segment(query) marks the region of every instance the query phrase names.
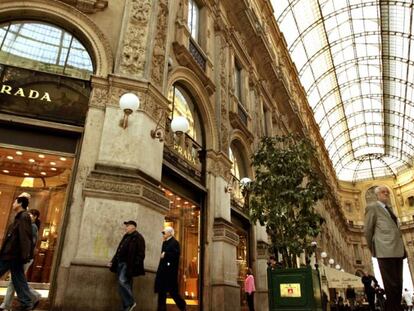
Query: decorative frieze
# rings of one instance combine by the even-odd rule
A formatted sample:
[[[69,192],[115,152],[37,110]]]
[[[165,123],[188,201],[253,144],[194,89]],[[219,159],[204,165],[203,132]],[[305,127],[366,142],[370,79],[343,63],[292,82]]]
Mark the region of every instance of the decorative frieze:
[[[169,200],[165,196],[163,192],[157,184],[151,181],[151,178],[136,170],[132,170],[121,168],[97,165],[87,178],[83,190],[83,195],[89,197],[97,197],[120,201],[137,202],[145,205],[149,205],[153,208],[163,212],[167,211],[169,207]]]

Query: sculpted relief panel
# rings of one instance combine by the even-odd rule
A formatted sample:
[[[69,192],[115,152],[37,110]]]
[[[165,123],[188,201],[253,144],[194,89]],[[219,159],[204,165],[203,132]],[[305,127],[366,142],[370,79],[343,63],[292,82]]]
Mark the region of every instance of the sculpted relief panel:
[[[141,77],[144,72],[147,44],[148,28],[151,12],[151,0],[131,0],[129,18],[125,33],[124,35],[122,51],[120,63],[120,73],[136,78]]]
[[[166,41],[168,9],[168,5],[167,0],[160,0],[159,5],[157,17],[157,26],[156,31],[155,42],[152,59],[152,74],[151,76],[153,80],[158,86],[162,86],[163,75],[164,69],[166,45]]]

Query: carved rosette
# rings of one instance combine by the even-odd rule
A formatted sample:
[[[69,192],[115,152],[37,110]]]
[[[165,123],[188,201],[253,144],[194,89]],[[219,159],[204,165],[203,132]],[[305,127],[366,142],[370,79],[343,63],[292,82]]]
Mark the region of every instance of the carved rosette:
[[[145,61],[149,21],[151,13],[151,0],[131,0],[131,5],[129,18],[123,42],[123,47],[120,65],[120,73],[123,74],[134,77],[141,77],[144,72]]]
[[[155,42],[152,59],[152,70],[151,77],[157,86],[161,86],[163,78],[164,67],[165,59],[167,26],[168,12],[168,5],[167,0],[160,0],[159,5],[157,19],[157,27],[156,31]]]

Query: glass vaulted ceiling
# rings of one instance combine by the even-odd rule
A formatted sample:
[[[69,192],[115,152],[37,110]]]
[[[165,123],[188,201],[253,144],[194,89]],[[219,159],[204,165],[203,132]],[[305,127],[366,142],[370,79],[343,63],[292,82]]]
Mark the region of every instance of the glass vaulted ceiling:
[[[285,37],[290,53],[298,72],[334,167],[340,180],[355,181],[396,175],[403,170],[411,166],[414,154],[414,72],[413,1],[323,0],[272,0],[275,17]]]

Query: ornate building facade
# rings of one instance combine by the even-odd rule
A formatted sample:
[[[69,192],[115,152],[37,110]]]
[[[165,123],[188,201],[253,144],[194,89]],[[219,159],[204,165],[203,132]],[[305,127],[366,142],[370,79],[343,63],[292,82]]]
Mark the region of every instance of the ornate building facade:
[[[255,178],[248,162],[261,136],[295,132],[310,136],[317,148],[316,158],[330,195],[317,208],[327,221],[318,245],[317,255],[324,251],[350,273],[370,269],[370,258],[364,247],[359,222],[363,214],[362,192],[339,185],[283,39],[275,21],[269,1],[161,0],[63,0],[3,0],[0,4],[0,62],[1,70],[0,109],[1,199],[3,216],[0,221],[1,236],[10,216],[9,206],[17,193],[27,190],[32,196],[31,204],[42,211],[40,251],[29,279],[48,290],[51,309],[72,311],[105,310],[112,311],[119,301],[116,295],[116,278],[106,269],[121,237],[123,220],[134,219],[147,242],[145,265],[146,275],[136,280],[135,289],[140,310],[155,310],[156,302],[153,286],[162,242],[160,233],[165,225],[174,226],[182,248],[180,271],[180,290],[192,310],[240,310],[245,303],[240,285],[247,267],[252,267],[256,277],[256,310],[267,310],[267,237],[264,228],[250,224],[239,185],[243,177]],[[128,116],[127,128],[120,126],[125,115],[118,102],[122,94],[132,92],[140,98],[140,106]],[[187,118],[190,127],[187,133],[179,135],[170,126],[176,116]],[[358,213],[347,211],[348,201]]]

